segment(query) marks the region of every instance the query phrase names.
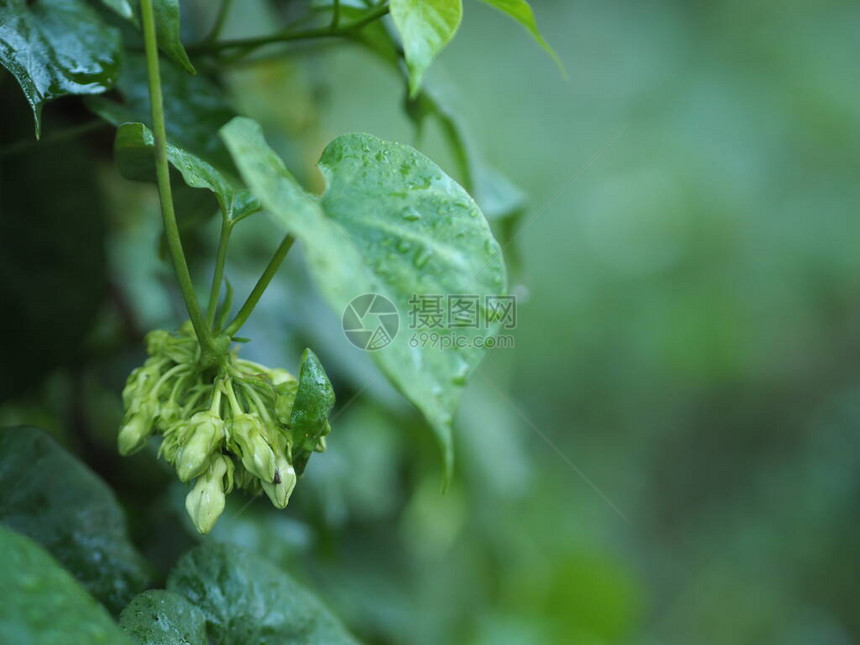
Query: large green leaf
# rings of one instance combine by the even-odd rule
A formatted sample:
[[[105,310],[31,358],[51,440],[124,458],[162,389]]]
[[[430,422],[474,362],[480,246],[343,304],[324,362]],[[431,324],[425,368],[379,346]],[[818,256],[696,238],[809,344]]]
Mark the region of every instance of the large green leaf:
[[[410,73],[410,93],[414,96],[420,87],[423,75],[434,59],[455,35],[462,18],[462,0],[390,0],[391,15],[401,37],[406,60]]]
[[[107,612],[46,552],[31,540],[0,526],[0,551],[4,561],[0,569],[0,642],[9,644],[52,645],[63,643],[77,643],[113,645],[128,645],[132,643],[113,622]]]
[[[81,95],[102,93],[114,85],[118,77],[121,42],[118,31],[104,23],[93,8],[83,0],[41,0],[37,2],[22,0],[3,0],[0,4],[0,63],[14,75],[21,87],[33,111],[37,139],[41,131],[41,110],[46,101],[70,94]]]
[[[220,170],[196,155],[168,143],[167,150],[168,160],[181,174],[185,183],[191,187],[208,189],[215,194],[222,212],[228,217],[235,220],[243,217],[260,209],[259,201],[226,171]],[[154,138],[150,130],[143,123],[125,123],[117,131],[114,148],[116,161],[120,171],[126,178],[140,180],[155,181]]]
[[[120,626],[141,645],[207,645],[209,641],[206,634],[206,624],[203,612],[179,594],[164,590],[149,590],[135,597],[123,611],[119,619]]]
[[[339,314],[353,299],[364,294],[380,293],[395,304],[404,328],[413,296],[473,295],[479,298],[482,314],[485,296],[505,293],[506,276],[500,250],[483,215],[471,197],[435,164],[409,146],[386,142],[370,135],[353,134],[338,138],[327,147],[319,163],[329,188],[320,199],[303,191],[263,139],[259,126],[249,119],[236,118],[221,131],[247,185],[274,217],[304,242],[310,267],[325,297]],[[431,344],[411,346],[411,330],[401,330],[388,345],[371,354],[385,373],[427,417],[443,445],[447,475],[452,467],[451,423],[464,386],[485,352],[472,344],[476,337],[494,332],[492,325],[487,329],[457,329],[464,345],[443,350]]]
[[[562,63],[552,48],[543,37],[538,28],[532,8],[526,0],[481,0],[510,16],[526,28],[532,36],[553,59],[562,71],[564,71]]]
[[[310,455],[318,444],[330,431],[328,417],[335,403],[335,396],[330,382],[322,365],[317,357],[310,349],[306,349],[302,356],[299,373],[299,383],[290,417],[290,431],[293,449],[292,454],[294,467],[298,475],[303,472]]]
[[[167,584],[168,590],[181,595],[202,610],[208,624],[210,637],[221,645],[335,645],[356,643],[336,618],[311,594],[275,565],[236,546],[209,541],[185,554],[170,573]]]
[[[64,450],[45,431],[30,427],[0,429],[0,522],[40,543],[49,551],[100,601],[116,614],[145,586],[146,578],[143,561],[128,539],[123,513],[109,488],[93,473]]]

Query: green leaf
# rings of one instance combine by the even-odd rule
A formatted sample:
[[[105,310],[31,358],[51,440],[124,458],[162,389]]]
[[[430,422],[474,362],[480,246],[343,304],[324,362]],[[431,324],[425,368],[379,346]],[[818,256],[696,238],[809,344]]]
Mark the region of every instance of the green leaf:
[[[209,641],[206,634],[206,624],[203,612],[179,594],[164,590],[149,590],[135,597],[123,611],[119,619],[120,627],[142,645],[207,645]]]
[[[167,589],[183,596],[202,610],[208,624],[210,638],[222,645],[335,645],[356,643],[335,617],[311,594],[275,565],[236,546],[209,541],[185,554],[169,574]]]
[[[462,19],[462,0],[391,0],[390,5],[391,15],[403,42],[404,53],[410,73],[410,93],[413,97],[420,87],[423,75],[434,59],[454,36]]]
[[[318,358],[310,349],[306,349],[301,358],[298,389],[290,416],[290,431],[293,449],[293,465],[297,474],[301,474],[304,470],[310,455],[314,450],[320,440],[330,432],[328,417],[335,403],[335,396],[330,382]]]
[[[240,185],[237,179],[195,155],[168,143],[167,152],[169,163],[179,171],[188,186],[207,189],[215,194],[222,212],[229,218],[235,220],[246,216],[260,209],[259,201]],[[155,181],[154,138],[150,130],[143,123],[127,123],[120,126],[117,132],[114,147],[116,163],[122,175],[129,179]]]
[[[259,126],[249,119],[236,118],[221,131],[246,183],[273,216],[305,243],[308,262],[324,296],[339,314],[353,299],[364,294],[381,294],[393,303],[401,316],[400,326],[405,328],[412,295],[474,295],[480,299],[480,311],[486,316],[484,297],[506,291],[506,274],[500,250],[483,215],[471,197],[433,162],[408,146],[386,142],[370,135],[354,134],[339,137],[328,146],[319,163],[329,188],[320,199],[303,191],[263,139]],[[451,429],[453,415],[465,384],[483,356],[484,349],[473,345],[475,337],[493,334],[494,326],[484,329],[457,329],[466,346],[441,351],[437,345],[410,346],[411,330],[402,329],[386,347],[370,353],[390,379],[426,416],[441,442],[448,476],[453,464]]]
[[[113,622],[107,612],[46,552],[31,540],[0,526],[0,551],[4,557],[0,572],[0,642],[33,645],[55,645],[59,643],[78,643],[114,645],[130,645],[131,642]]]
[[[119,32],[102,21],[95,10],[82,0],[41,0],[35,3],[24,0],[4,0],[0,5],[0,62],[17,80],[33,111],[36,137],[40,136],[42,106],[49,100],[70,94],[81,95],[102,93],[114,85],[118,76],[121,45]]]
[[[481,0],[491,6],[508,15],[524,26],[541,46],[553,59],[563,74],[566,76],[563,65],[555,52],[543,37],[538,28],[532,8],[526,0]]]
[[[235,112],[228,104],[221,89],[211,80],[201,75],[191,76],[168,61],[163,61],[161,71],[165,116],[168,139],[174,145],[198,156],[218,169],[233,171],[231,158],[224,145],[213,133],[235,116]],[[118,127],[123,123],[144,122],[151,130],[151,120],[148,85],[145,60],[142,55],[128,54],[123,63],[122,71],[117,82],[117,89],[124,100],[120,103],[103,97],[89,97],[86,103],[97,115]]]
[[[116,614],[145,586],[146,576],[142,559],[129,541],[123,513],[111,491],[98,477],[61,447],[45,431],[30,427],[0,429],[0,522],[38,542],[54,555],[87,589],[97,599]]]
[[[179,0],[153,0],[153,9],[155,17],[157,41],[159,48],[174,60],[188,73],[194,75],[196,71],[185,50],[180,37],[180,17]]]

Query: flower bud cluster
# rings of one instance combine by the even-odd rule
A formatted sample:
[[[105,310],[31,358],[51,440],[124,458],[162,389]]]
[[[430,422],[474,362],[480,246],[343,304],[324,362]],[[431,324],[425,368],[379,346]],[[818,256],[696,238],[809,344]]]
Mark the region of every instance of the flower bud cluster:
[[[228,354],[219,368],[203,371],[199,365],[200,350],[192,328],[187,323],[176,335],[158,329],[147,335],[146,342],[149,358],[129,376],[123,392],[125,415],[118,437],[119,452],[125,456],[140,450],[154,434],[163,436],[158,455],[173,465],[180,480],[194,483],[186,498],[186,509],[199,533],[209,533],[224,509],[226,496],[235,487],[254,494],[264,491],[276,508],[285,508],[298,478],[293,463],[289,424],[298,386],[296,378],[283,369],[273,369],[239,358],[235,351]]]

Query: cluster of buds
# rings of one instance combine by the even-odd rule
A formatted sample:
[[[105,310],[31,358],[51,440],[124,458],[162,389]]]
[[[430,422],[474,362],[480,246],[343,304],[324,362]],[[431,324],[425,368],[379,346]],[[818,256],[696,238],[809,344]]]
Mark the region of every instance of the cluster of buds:
[[[130,374],[123,392],[125,415],[118,437],[119,452],[125,456],[143,448],[154,433],[163,436],[158,455],[173,465],[180,480],[194,483],[186,498],[186,509],[199,533],[209,533],[224,509],[227,495],[236,487],[254,495],[264,491],[275,507],[284,509],[311,451],[325,450],[324,436],[330,429],[326,418],[333,402],[330,385],[315,356],[308,349],[303,357],[299,381],[284,369],[273,369],[239,358],[236,351],[229,352],[218,367],[206,369],[200,367],[200,348],[190,324],[186,323],[176,335],[158,329],[147,335],[146,342],[149,358]],[[315,428],[301,427],[307,411],[296,409],[297,393],[304,388],[301,399],[317,403],[321,397],[326,401]],[[305,379],[306,371],[314,377]]]

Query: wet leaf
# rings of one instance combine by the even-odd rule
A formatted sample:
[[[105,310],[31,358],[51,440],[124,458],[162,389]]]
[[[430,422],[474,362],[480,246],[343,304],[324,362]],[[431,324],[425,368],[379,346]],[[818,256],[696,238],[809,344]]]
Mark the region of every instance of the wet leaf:
[[[47,101],[66,95],[85,95],[102,93],[113,86],[118,76],[121,43],[119,33],[116,29],[105,24],[94,9],[82,0],[41,0],[37,2],[22,0],[4,0],[0,5],[0,62],[17,80],[34,114],[36,138],[40,136],[42,107]]]
[[[293,449],[293,465],[298,475],[303,472],[309,457],[321,439],[330,432],[328,417],[335,403],[335,396],[330,382],[318,358],[310,349],[306,349],[302,356],[299,371],[299,383],[290,417],[290,431]]]
[[[421,322],[407,314],[416,307],[414,298],[467,294],[476,300],[476,316],[486,324],[485,297],[506,292],[506,274],[499,247],[477,205],[463,189],[430,160],[408,146],[384,141],[370,135],[354,134],[339,137],[328,146],[319,163],[329,187],[320,199],[303,191],[263,139],[259,126],[249,119],[238,118],[221,131],[245,181],[278,222],[304,242],[312,272],[329,304],[341,314],[354,299],[377,293],[392,303],[399,314],[400,333],[379,323],[368,326],[376,334],[389,334],[371,355],[394,384],[424,413],[436,432],[443,448],[448,475],[453,465],[451,434],[453,415],[465,384],[485,353],[473,340],[494,333],[495,326],[456,329],[464,347],[441,348],[439,344],[413,342]],[[409,322],[415,323],[416,330],[405,329]]]
[[[40,543],[70,571],[92,595],[114,613],[118,613],[134,595],[143,589],[146,579],[143,560],[129,541],[123,513],[110,489],[90,470],[62,448],[53,438],[37,427],[0,429],[0,522]]]
[[[132,643],[113,622],[107,612],[49,554],[30,539],[6,528],[0,526],[0,549],[3,555],[3,565],[0,569],[0,597],[4,598],[0,606],[0,642],[34,645],[54,645],[58,643],[79,643],[113,645],[128,645]]]
[[[222,645],[335,645],[357,643],[335,617],[311,594],[275,565],[236,546],[209,541],[185,554],[170,573],[167,584],[168,590],[183,596],[202,611],[209,628],[209,636]]]
[[[209,641],[206,634],[205,616],[203,612],[179,594],[163,590],[149,590],[135,597],[123,611],[119,619],[120,627],[142,645],[207,645]]]

